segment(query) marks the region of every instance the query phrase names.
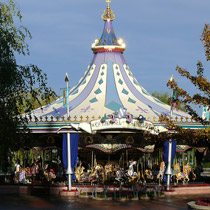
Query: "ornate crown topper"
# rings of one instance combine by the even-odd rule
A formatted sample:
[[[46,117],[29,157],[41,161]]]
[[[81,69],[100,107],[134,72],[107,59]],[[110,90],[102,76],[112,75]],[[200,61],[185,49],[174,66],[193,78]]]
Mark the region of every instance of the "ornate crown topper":
[[[114,15],[112,10],[110,8],[109,3],[111,3],[111,0],[107,0],[106,2],[108,3],[107,8],[108,9],[104,10],[104,14],[102,15],[102,19],[105,21],[110,20],[108,21],[113,21],[115,19],[115,15]]]

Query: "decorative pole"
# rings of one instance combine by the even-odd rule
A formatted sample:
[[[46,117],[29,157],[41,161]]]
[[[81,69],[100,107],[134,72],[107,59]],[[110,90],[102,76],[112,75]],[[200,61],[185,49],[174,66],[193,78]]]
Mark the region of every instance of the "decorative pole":
[[[173,116],[173,102],[172,104],[173,100],[172,102],[173,98],[173,91],[172,89],[171,98],[171,102],[170,115],[171,119]],[[174,77],[172,74],[172,77],[170,79],[171,82],[174,81]]]
[[[167,175],[166,190],[169,190],[170,188],[170,177],[172,173],[171,165],[172,163],[171,164],[172,158],[172,139],[169,139],[168,144],[168,161],[167,168],[165,174]],[[171,104],[170,116],[171,120],[173,116],[173,104],[171,100]],[[170,81],[173,81],[174,79],[173,74],[172,77],[171,76]],[[173,99],[173,91],[172,89],[171,99],[172,101]]]
[[[71,141],[70,134],[71,133],[67,132],[67,169],[66,173],[68,176],[68,190],[70,191],[72,189],[71,176],[73,173],[71,165]],[[66,84],[67,98],[67,120],[68,120],[70,115],[69,114],[69,98],[68,100],[69,90],[68,84],[69,80],[67,72],[66,74],[65,80]]]
[[[108,7],[111,2],[111,0],[106,0],[106,2],[108,5]]]
[[[165,189],[169,190],[170,188],[170,177],[172,173],[171,164],[172,157],[171,159],[172,155],[172,139],[169,139],[168,144],[168,161],[167,168],[165,173],[167,176],[167,181],[166,185],[167,183],[167,188]]]

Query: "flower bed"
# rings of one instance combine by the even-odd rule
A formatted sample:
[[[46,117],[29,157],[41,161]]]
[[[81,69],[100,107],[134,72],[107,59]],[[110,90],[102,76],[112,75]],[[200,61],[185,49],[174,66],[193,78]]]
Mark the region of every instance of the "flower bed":
[[[210,199],[203,199],[201,200],[197,200],[195,204],[197,205],[206,206],[210,206]]]

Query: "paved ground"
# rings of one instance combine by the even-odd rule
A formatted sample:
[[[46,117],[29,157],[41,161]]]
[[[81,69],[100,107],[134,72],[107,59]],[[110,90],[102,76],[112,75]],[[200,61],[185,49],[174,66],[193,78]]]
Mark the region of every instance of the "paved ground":
[[[187,196],[171,197],[167,197],[156,200],[148,201],[141,201],[143,200],[135,201],[127,201],[129,202],[121,201],[122,202],[116,201],[96,201],[91,199],[73,198],[68,198],[56,196],[32,196],[26,195],[22,196],[16,195],[4,195],[0,194],[0,210],[15,209],[13,210],[44,209],[57,209],[61,210],[72,209],[72,210],[77,209],[82,209],[89,210],[87,209],[96,210],[134,210],[139,209],[137,210],[143,209],[148,210],[152,209],[167,210],[183,209],[187,209],[187,202],[189,201],[196,200],[200,198],[205,198],[210,197],[210,195]]]

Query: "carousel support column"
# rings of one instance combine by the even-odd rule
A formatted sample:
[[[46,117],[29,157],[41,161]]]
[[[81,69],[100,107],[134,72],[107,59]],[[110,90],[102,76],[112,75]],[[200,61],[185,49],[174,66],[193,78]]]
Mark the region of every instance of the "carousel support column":
[[[66,173],[68,176],[68,190],[70,191],[72,189],[72,185],[71,176],[73,173],[71,165],[71,142],[70,133],[67,133],[67,169]],[[67,100],[69,100],[68,98],[69,92],[69,88],[68,84],[69,80],[67,72],[66,74],[65,80],[66,84],[67,98]],[[70,116],[69,109],[69,101],[68,101],[67,102],[67,120],[68,120]]]
[[[143,159],[143,155],[141,158],[141,173],[143,176],[144,169],[143,171],[144,164]]]
[[[121,168],[121,164],[122,156],[121,154],[119,161],[119,165]]]
[[[123,170],[124,168],[124,153],[122,153],[123,161]]]
[[[191,158],[192,162],[192,166],[194,163],[194,156],[195,152],[194,154],[194,149],[192,149]]]
[[[182,167],[184,167],[185,163],[185,152],[183,152],[182,157]]]
[[[196,155],[196,151],[194,149],[194,160],[195,168],[197,168],[197,164]]]
[[[94,165],[94,152],[92,150],[91,161],[91,169],[93,169]]]
[[[44,150],[42,150],[41,155],[41,168],[43,168],[44,164],[44,159],[43,161],[44,157]]]
[[[158,151],[158,158],[157,163],[159,167],[161,159],[160,149]]]
[[[151,166],[151,170],[153,167],[153,160],[152,156],[150,156]]]
[[[97,162],[96,155],[94,155],[94,168],[97,164]]]
[[[32,156],[31,154],[32,160],[32,166],[34,163],[34,158],[33,153],[33,149],[31,149],[31,152]]]
[[[52,155],[53,157],[52,153],[52,149],[50,149],[51,161],[52,162],[53,158]]]
[[[137,175],[139,171],[139,159],[137,162]]]
[[[71,176],[73,174],[71,166],[71,142],[70,133],[67,133],[67,169],[66,173],[68,176],[68,190],[70,191],[72,189]]]
[[[128,159],[128,150],[126,150],[126,166],[128,167],[129,166]]]
[[[42,165],[44,168],[45,158],[45,150],[43,150],[43,154]]]
[[[108,163],[110,163],[110,154],[108,154]]]
[[[172,153],[172,140],[171,138],[168,142],[168,163],[167,168],[165,173],[167,176],[167,183],[166,181],[167,186],[167,190],[171,189],[170,188],[170,177],[172,173],[171,165]]]

